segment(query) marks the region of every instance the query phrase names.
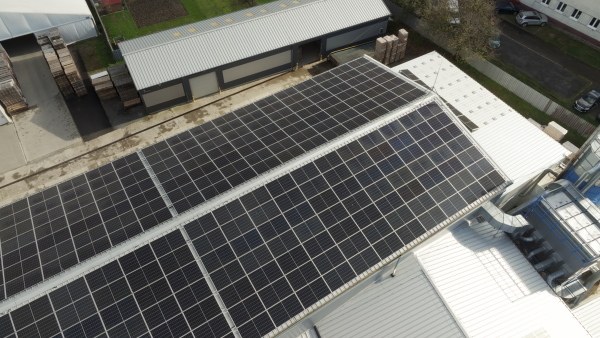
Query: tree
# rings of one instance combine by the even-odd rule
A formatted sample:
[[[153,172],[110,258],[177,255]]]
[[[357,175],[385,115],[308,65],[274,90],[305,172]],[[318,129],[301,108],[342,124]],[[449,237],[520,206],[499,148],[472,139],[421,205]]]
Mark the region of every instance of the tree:
[[[421,27],[435,42],[440,43],[453,52],[455,56],[459,58],[477,55],[487,58],[493,57],[494,51],[489,45],[490,39],[495,37],[499,34],[498,25],[499,20],[494,12],[494,0],[394,0],[404,9],[412,12],[420,18]]]

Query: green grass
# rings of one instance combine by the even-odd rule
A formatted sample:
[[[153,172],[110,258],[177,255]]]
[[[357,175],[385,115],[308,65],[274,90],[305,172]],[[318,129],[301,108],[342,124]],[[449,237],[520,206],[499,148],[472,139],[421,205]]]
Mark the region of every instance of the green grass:
[[[129,11],[125,10],[120,12],[110,14],[102,17],[102,21],[112,42],[115,37],[123,36],[126,40],[187,24],[247,8],[247,5],[241,5],[237,4],[237,0],[180,0],[188,13],[187,16],[175,19],[150,26],[138,29]],[[257,4],[263,4],[276,0],[257,0]]]
[[[560,31],[548,25],[544,27],[536,26],[531,26],[524,28],[520,28],[525,30],[562,51],[573,56],[583,62],[597,69],[600,69],[600,51],[576,39],[571,36]],[[509,15],[501,15],[501,18],[510,23],[516,26],[518,26],[513,16]]]
[[[84,63],[87,72],[92,73],[103,69],[115,62],[113,58],[112,53],[108,45],[104,36],[100,35],[100,36],[78,42],[75,44],[80,55]]]
[[[410,28],[400,24],[400,28],[404,28],[409,31],[409,40],[407,50],[407,54],[409,49],[418,50],[422,54],[435,50],[454,64],[472,78],[516,111],[526,118],[531,118],[540,124],[545,125],[554,120],[553,118],[530,104],[480,72],[464,61],[457,62],[451,54]],[[569,127],[565,127],[568,131],[566,135],[561,142],[569,141],[580,148],[587,138],[578,133],[577,131]],[[599,123],[594,121],[596,126]]]

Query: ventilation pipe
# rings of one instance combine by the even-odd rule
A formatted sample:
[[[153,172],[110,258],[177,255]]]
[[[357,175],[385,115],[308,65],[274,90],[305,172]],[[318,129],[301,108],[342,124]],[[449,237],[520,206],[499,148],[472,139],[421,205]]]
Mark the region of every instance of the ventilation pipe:
[[[598,171],[600,168],[600,162],[582,174],[579,179],[575,182],[574,187],[577,188],[591,175]]]
[[[540,247],[530,252],[529,253],[526,257],[529,261],[530,260],[537,255],[541,253],[546,253],[552,251],[552,249],[550,245],[546,242],[543,242]]]
[[[560,258],[557,254],[553,253],[549,258],[541,262],[534,265],[534,267],[537,272],[541,272],[549,268],[557,263],[561,262]]]
[[[546,280],[548,285],[552,287],[555,279],[563,276],[567,273],[566,272],[564,269],[560,269],[548,275]]]
[[[537,242],[543,240],[543,238],[541,234],[538,233],[540,232],[534,231],[533,231],[531,235],[527,236],[517,236],[518,239],[524,242],[532,243]]]
[[[488,202],[483,205],[480,209],[480,213],[479,215],[493,227],[499,230],[518,236],[530,229],[530,225],[529,224],[522,215],[511,216],[505,213],[493,204]]]
[[[554,171],[550,169],[545,169],[526,189],[526,190],[519,194],[519,196],[523,197],[529,194],[537,185],[548,173],[553,174],[557,178],[559,174]]]
[[[580,294],[574,298],[570,305],[571,307],[575,307],[584,299],[589,295],[594,285],[600,281],[600,269],[596,267],[595,267],[590,270],[595,272],[587,278],[586,281],[583,286],[585,290],[585,291]]]

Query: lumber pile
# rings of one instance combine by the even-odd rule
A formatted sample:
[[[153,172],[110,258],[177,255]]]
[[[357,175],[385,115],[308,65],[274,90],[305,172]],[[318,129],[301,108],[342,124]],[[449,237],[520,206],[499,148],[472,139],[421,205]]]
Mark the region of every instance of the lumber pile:
[[[385,36],[376,40],[374,59],[387,65],[394,62],[398,61],[403,58],[404,58],[408,39],[408,33],[405,29],[400,29],[397,36],[393,35]]]
[[[140,104],[141,100],[138,95],[137,91],[133,83],[133,80],[127,68],[124,64],[108,67],[108,72],[116,90],[124,105],[125,109]]]
[[[0,101],[6,112],[12,115],[28,110],[28,105],[17,80],[14,74],[12,64],[8,55],[0,44]]]
[[[66,97],[72,97],[74,94],[80,97],[88,93],[87,92],[81,76],[71,55],[62,38],[58,29],[50,29],[47,34],[41,33],[36,35],[36,38],[41,47],[45,58],[49,66],[51,72],[61,92]]]
[[[95,90],[98,96],[101,101],[105,101],[112,98],[117,97],[117,93],[113,85],[113,83],[107,71],[104,71],[96,74],[90,75],[91,80]]]

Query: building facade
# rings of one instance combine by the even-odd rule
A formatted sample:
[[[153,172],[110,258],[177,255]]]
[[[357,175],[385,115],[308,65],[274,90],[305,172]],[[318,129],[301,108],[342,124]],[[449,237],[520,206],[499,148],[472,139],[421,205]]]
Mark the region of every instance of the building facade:
[[[597,0],[521,0],[522,7],[528,7],[541,13],[547,15],[550,21],[560,27],[563,28],[595,45],[600,46],[600,5]]]

